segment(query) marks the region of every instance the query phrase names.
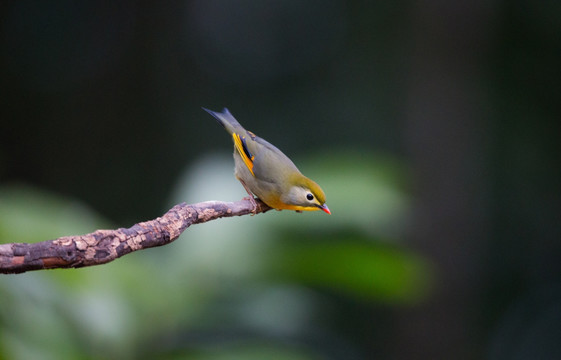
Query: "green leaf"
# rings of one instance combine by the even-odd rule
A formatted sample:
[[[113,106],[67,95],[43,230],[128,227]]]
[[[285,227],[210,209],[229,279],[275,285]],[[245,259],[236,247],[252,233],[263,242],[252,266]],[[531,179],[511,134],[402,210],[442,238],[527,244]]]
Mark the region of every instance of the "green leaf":
[[[359,242],[337,242],[311,243],[300,242],[290,244],[276,252],[271,267],[273,275],[278,278],[283,278],[313,286],[323,287],[346,293],[351,296],[375,300],[388,303],[412,304],[423,300],[430,291],[433,277],[433,271],[431,265],[418,255],[387,246],[382,246]]]

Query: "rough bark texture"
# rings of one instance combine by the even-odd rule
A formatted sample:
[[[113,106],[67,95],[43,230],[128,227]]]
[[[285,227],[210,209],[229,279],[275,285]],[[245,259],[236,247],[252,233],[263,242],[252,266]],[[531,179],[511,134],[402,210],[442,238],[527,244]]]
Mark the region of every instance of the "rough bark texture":
[[[150,221],[138,223],[129,228],[121,228],[114,230],[98,230],[90,234],[75,236],[66,236],[51,240],[35,243],[13,243],[0,245],[0,273],[20,273],[33,270],[64,268],[74,268],[104,264],[134,251],[168,244],[174,241],[187,228],[192,225],[224,217],[240,216],[252,213],[253,207],[249,200],[245,199],[237,202],[229,202],[209,201],[190,205],[182,203],[175,206],[162,216]],[[262,213],[271,209],[265,204],[256,198],[257,206],[256,213]]]

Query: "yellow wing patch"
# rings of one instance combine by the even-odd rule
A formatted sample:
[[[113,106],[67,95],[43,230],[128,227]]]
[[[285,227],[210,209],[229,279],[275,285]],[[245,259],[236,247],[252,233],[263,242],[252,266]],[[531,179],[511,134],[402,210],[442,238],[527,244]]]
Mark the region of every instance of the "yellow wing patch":
[[[238,135],[240,134],[233,133],[232,135],[234,142],[235,147],[238,152],[240,155],[243,161],[250,171],[253,176],[255,176],[253,170],[253,163],[254,157],[249,151],[247,148],[245,141],[245,137]]]

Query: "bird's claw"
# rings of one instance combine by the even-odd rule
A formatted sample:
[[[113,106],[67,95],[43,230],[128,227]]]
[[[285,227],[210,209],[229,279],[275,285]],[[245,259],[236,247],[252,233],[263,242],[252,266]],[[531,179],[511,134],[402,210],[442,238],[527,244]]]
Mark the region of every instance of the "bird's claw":
[[[252,196],[247,196],[249,197],[244,197],[243,200],[249,200],[253,207],[253,209],[251,211],[251,216],[253,216],[257,214],[257,207],[258,207],[254,197]]]

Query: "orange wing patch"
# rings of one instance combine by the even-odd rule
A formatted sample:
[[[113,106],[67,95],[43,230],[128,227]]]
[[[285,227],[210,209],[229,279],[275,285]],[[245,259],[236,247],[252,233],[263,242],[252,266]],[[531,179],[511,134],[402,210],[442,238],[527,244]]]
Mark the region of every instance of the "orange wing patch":
[[[241,157],[243,161],[250,171],[253,176],[255,176],[253,170],[253,164],[254,156],[250,153],[248,149],[245,141],[245,137],[238,135],[240,134],[233,133],[232,135],[234,142],[235,147]]]

